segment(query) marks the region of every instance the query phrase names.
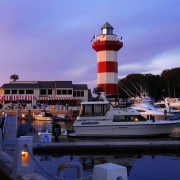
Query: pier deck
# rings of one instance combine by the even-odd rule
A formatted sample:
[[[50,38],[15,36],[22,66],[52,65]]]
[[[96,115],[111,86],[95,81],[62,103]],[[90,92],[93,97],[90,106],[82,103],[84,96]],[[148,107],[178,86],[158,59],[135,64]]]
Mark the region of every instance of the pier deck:
[[[78,153],[85,152],[98,153],[96,152],[104,153],[112,151],[125,152],[157,152],[175,152],[175,151],[179,152],[180,148],[180,140],[178,139],[165,138],[151,139],[109,139],[84,139],[60,137],[59,138],[58,142],[55,142],[53,137],[51,143],[39,143],[39,138],[37,134],[35,137],[34,135],[34,143],[33,148],[35,152],[53,152],[57,151],[60,153]]]

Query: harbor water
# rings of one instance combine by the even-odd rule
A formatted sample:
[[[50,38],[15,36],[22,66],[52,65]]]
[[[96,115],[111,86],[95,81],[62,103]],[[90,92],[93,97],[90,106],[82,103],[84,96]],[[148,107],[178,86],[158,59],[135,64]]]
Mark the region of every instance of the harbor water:
[[[90,154],[69,155],[57,154],[59,153],[49,155],[47,154],[37,154],[35,155],[37,162],[41,164],[43,168],[47,169],[49,173],[54,174],[52,175],[57,176],[58,165],[62,163],[73,162],[77,162],[83,165],[83,178],[92,175],[93,171],[93,166],[97,164],[107,163],[109,162],[114,163],[120,165],[126,166],[128,171],[128,179],[131,180],[180,180],[180,170],[179,172],[180,165],[180,154],[172,154],[174,153],[168,154],[128,154],[122,153],[124,154],[112,153],[110,154],[98,154],[100,155]],[[77,175],[76,169],[72,168],[65,169],[63,174],[65,179],[76,179]],[[45,176],[49,179],[54,179],[50,177],[42,170],[37,166],[36,170],[41,174]]]

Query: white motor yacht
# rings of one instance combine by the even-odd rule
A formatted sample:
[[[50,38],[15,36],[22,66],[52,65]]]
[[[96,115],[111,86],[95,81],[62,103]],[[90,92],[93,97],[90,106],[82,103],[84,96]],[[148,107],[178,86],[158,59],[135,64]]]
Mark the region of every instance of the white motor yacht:
[[[80,111],[78,116],[73,124],[75,132],[68,135],[71,136],[89,136],[96,137],[94,136],[105,137],[125,137],[129,136],[133,137],[140,136],[152,136],[165,135],[169,135],[173,129],[180,123],[180,120],[158,120],[150,119],[148,120],[144,117],[137,111],[131,108],[114,108],[111,103],[106,97],[104,93],[101,96],[103,101],[82,102],[80,107]]]

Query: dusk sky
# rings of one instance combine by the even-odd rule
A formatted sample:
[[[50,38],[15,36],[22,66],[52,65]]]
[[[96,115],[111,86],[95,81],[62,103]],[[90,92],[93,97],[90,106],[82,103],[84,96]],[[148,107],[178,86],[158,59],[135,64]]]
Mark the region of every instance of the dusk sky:
[[[122,40],[125,46],[118,52],[119,79],[131,73],[146,73],[159,74],[165,69],[169,69],[180,66],[180,0],[0,0],[0,60],[1,64],[0,77],[0,86],[10,82],[10,77],[13,73],[19,75],[19,81],[40,81],[69,80],[76,84],[81,83],[86,84],[92,89],[97,86],[97,60],[96,53],[92,48],[91,40],[93,36],[101,34],[101,27],[108,21],[114,28],[114,34],[124,38]]]

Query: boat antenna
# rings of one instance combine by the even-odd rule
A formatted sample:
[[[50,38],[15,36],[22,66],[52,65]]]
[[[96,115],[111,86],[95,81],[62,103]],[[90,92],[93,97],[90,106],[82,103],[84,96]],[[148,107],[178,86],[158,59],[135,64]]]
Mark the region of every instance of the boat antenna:
[[[137,88],[131,80],[131,82],[132,84],[138,93],[141,94],[141,93]]]
[[[133,97],[129,94],[132,94],[134,96],[136,95],[131,91],[130,90],[130,89],[121,82],[120,83],[119,85],[118,83],[119,87],[120,87],[124,90],[127,94],[128,95],[131,97]],[[123,87],[120,86],[122,85]],[[129,92],[129,93],[128,94],[128,92]]]
[[[123,92],[124,90],[126,94],[131,98],[133,97],[123,88],[123,87],[118,84],[119,87],[123,89]]]
[[[145,94],[146,93],[142,87],[141,85],[140,87],[140,83],[139,85],[136,81],[136,83],[140,88],[141,91],[143,91],[141,92]]]

